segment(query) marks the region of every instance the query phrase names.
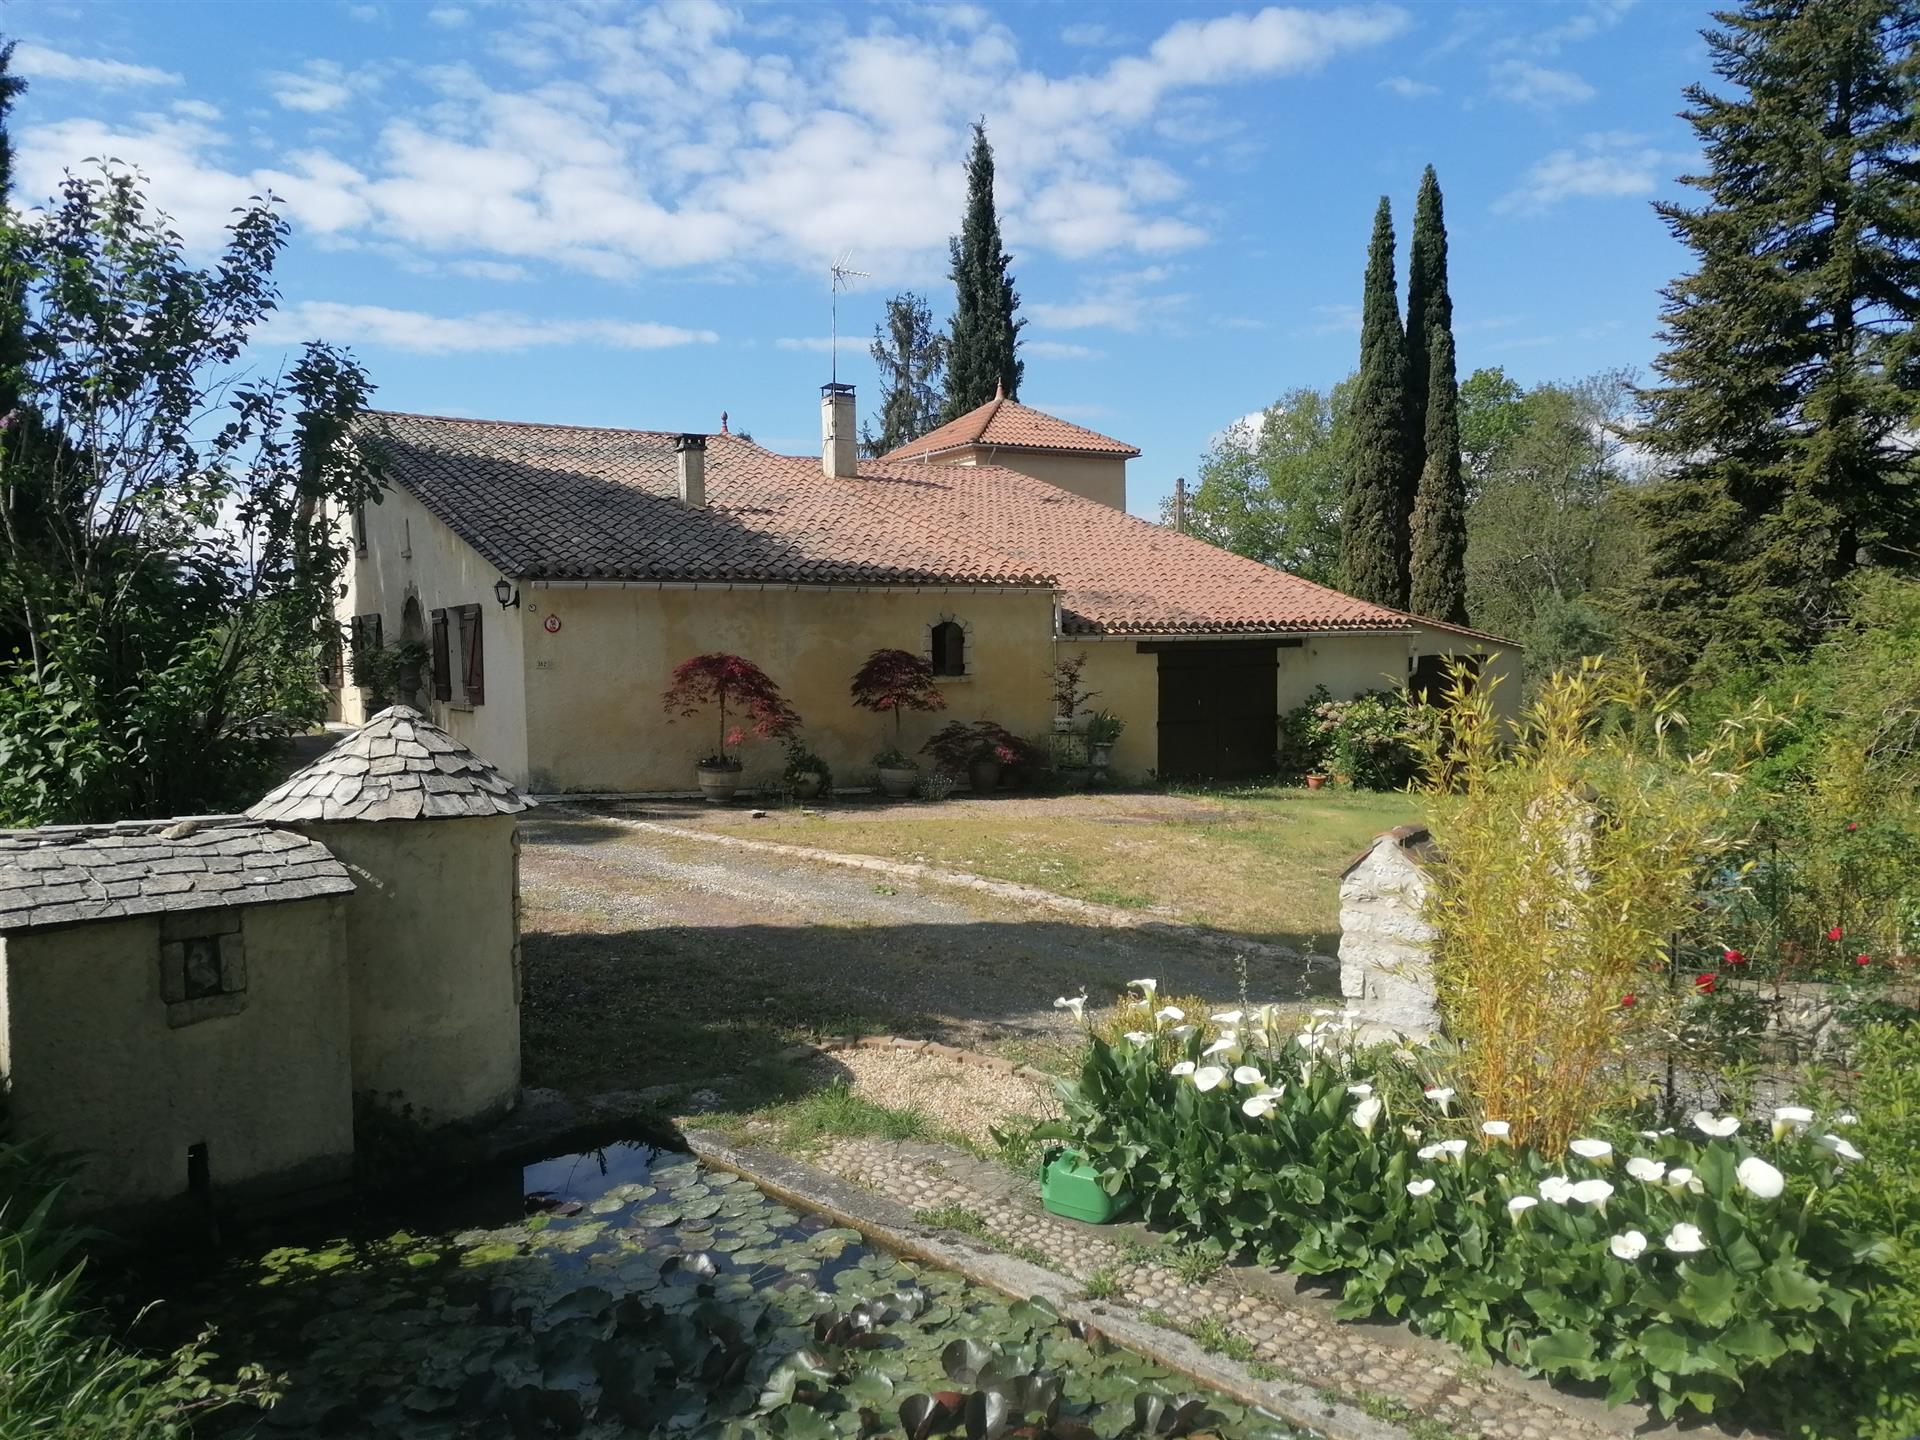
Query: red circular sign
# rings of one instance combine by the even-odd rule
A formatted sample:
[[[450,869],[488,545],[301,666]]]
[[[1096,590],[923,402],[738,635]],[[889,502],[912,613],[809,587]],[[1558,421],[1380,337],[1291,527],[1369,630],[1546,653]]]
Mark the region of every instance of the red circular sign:
[[[545,630],[549,633],[558,633],[562,627],[561,619],[557,614],[549,613],[545,618],[543,623]]]

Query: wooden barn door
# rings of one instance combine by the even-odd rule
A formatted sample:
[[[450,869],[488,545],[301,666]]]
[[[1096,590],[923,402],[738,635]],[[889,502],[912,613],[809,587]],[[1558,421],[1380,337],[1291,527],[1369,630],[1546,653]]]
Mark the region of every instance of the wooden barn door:
[[[1279,642],[1192,642],[1142,643],[1141,649],[1158,653],[1158,774],[1165,779],[1238,782],[1257,779],[1273,774],[1277,739],[1277,674]]]

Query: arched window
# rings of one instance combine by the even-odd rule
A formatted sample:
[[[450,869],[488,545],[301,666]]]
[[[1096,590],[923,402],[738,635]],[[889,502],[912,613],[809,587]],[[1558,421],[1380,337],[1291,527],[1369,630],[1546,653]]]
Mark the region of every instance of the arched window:
[[[966,675],[965,630],[959,623],[945,619],[931,628],[931,664],[934,675],[949,677]]]

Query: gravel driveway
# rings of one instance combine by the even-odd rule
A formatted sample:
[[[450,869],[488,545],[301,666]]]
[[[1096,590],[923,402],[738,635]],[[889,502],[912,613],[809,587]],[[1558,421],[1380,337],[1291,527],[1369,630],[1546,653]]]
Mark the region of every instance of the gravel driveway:
[[[1073,917],[976,892],[636,831],[585,807],[549,805],[532,812],[523,828],[522,887],[527,996],[527,1082],[583,1091],[698,1082],[751,1069],[797,1037],[857,1030],[914,1034],[977,1047],[1048,1041],[1071,1024],[1052,999],[1087,988],[1096,1005],[1109,1003],[1133,976],[1155,975],[1165,994],[1197,993],[1224,1003],[1238,996],[1234,958],[1158,935],[1075,922]],[[1309,976],[1298,965],[1258,959],[1248,965],[1253,999],[1292,1000],[1334,992],[1338,976],[1324,962]]]

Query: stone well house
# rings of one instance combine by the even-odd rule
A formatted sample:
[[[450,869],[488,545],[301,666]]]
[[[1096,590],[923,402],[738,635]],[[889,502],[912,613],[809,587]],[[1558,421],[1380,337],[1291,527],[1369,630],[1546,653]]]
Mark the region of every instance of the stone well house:
[[[907,717],[909,750],[945,721],[991,718],[1027,736],[1050,730],[1049,674],[1057,658],[1086,655],[1085,683],[1128,724],[1113,761],[1121,773],[1240,780],[1272,771],[1278,716],[1323,685],[1338,698],[1432,676],[1449,656],[1473,657],[1491,675],[1512,671],[1512,647],[1493,637],[1375,606],[1125,513],[1125,467],[1134,447],[1001,398],[879,461],[856,457],[853,387],[833,384],[823,389],[821,456],[781,456],[736,435],[609,429],[379,413],[366,417],[359,436],[387,482],[383,500],[350,518],[355,554],[337,616],[363,643],[419,642],[431,655],[413,700],[517,784],[550,791],[686,791],[714,736],[695,722],[670,723],[659,702],[675,665],[704,651],[734,651],[766,668],[804,717],[807,740],[845,783],[859,783],[891,725],[851,706],[847,683],[868,653],[885,646],[925,654],[940,677],[948,712]],[[778,751],[748,748],[748,784],[778,775]],[[336,701],[343,719],[358,720],[368,699],[341,675]]]
[[[9,1131],[81,1157],[71,1197],[78,1210],[144,1227],[178,1202],[219,1210],[328,1189],[351,1175],[358,1101],[425,1127],[485,1119],[513,1105],[519,1086],[519,999],[515,816],[529,805],[489,765],[413,711],[387,710],[243,815],[0,831],[0,1056]]]

